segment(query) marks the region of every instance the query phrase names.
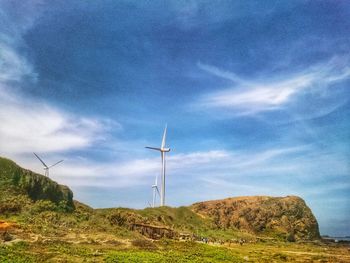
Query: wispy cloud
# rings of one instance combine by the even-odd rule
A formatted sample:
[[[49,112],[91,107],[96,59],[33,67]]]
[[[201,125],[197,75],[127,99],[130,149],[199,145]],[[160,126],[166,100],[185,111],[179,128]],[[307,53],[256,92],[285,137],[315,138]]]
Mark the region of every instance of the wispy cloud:
[[[21,56],[11,47],[4,42],[0,43],[0,81],[4,82],[13,81],[17,81],[21,80],[24,76],[28,76],[35,77],[35,74],[33,74],[31,65],[27,61],[26,59]]]
[[[226,79],[240,84],[247,84],[248,82],[238,77],[235,73],[228,71],[223,70],[214,66],[198,62],[197,65],[199,68],[209,73],[218,77]]]
[[[310,67],[300,72],[287,74],[278,78],[274,77],[268,77],[247,81],[239,77],[234,73],[222,70],[216,67],[199,63],[197,67],[213,75],[222,78],[230,80],[234,83],[233,87],[226,89],[217,91],[203,95],[199,100],[195,102],[196,107],[200,109],[213,109],[211,108],[232,110],[234,115],[253,115],[268,111],[279,110],[283,109],[288,105],[296,102],[298,96],[308,93],[312,93],[314,97],[321,97],[329,94],[324,92],[331,84],[349,79],[350,75],[350,68],[338,62],[340,60],[335,58],[325,63]]]
[[[111,127],[120,128],[120,124],[109,119],[97,118],[76,115],[53,106],[49,102],[36,100],[29,96],[25,96],[24,87],[30,82],[35,85],[37,78],[37,74],[28,60],[24,51],[26,46],[21,36],[33,25],[36,18],[40,13],[40,1],[24,1],[19,4],[9,2],[2,5],[0,11],[0,17],[1,21],[5,26],[0,29],[0,146],[0,153],[4,155],[15,157],[20,154],[25,154],[33,151],[43,153],[69,151],[88,147],[104,138],[107,130]],[[21,9],[22,12],[13,12],[14,8]]]
[[[2,26],[0,29],[0,82],[3,84],[11,81],[19,81],[25,77],[34,80],[36,79],[36,74],[33,70],[31,63],[22,55],[25,48],[25,45],[22,36],[34,23],[34,22],[41,13],[42,1],[29,1],[26,0],[22,1],[4,1],[1,3],[0,14],[0,18]]]

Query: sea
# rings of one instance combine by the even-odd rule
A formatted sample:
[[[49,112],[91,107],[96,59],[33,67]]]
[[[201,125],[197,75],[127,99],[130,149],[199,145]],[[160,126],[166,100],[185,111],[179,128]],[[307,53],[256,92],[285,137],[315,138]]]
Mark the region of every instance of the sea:
[[[343,241],[350,242],[350,236],[342,237],[337,237],[327,236],[325,237],[321,237],[324,239],[330,239],[335,240],[335,242]]]

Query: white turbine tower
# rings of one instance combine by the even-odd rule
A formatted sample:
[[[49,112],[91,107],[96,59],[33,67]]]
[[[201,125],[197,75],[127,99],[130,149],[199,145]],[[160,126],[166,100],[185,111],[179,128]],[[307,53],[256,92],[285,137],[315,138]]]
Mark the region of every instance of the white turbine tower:
[[[47,166],[43,160],[35,153],[33,151],[33,153],[39,160],[43,165],[44,166],[45,176],[49,177],[49,169],[58,164],[64,161],[62,160],[61,160],[54,164],[50,166]]]
[[[153,194],[152,205],[153,209],[155,206],[156,198],[157,192],[159,196],[160,194],[158,187],[157,180],[158,176],[156,176],[154,185],[152,185]]]
[[[161,154],[162,165],[161,176],[162,174],[161,181],[161,190],[160,201],[160,205],[163,206],[165,205],[165,178],[166,162],[165,158],[166,156],[166,152],[170,152],[170,148],[167,148],[165,147],[166,141],[167,125],[166,125],[164,130],[161,147],[160,148],[152,147],[144,147],[153,150],[159,151]]]

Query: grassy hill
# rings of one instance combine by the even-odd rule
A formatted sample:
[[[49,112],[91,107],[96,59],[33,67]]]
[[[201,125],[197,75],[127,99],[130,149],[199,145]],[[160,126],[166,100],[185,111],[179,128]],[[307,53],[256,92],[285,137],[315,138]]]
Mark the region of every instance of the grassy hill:
[[[317,223],[310,210],[300,198],[294,197],[281,198],[261,197],[243,197],[197,203],[191,206],[174,208],[170,207],[147,208],[142,210],[123,208],[95,209],[72,199],[73,195],[68,187],[60,185],[48,178],[17,166],[13,161],[0,157],[0,262],[207,262],[274,262],[287,261],[294,262],[297,257],[301,263],[313,258],[311,252],[324,253],[321,243],[291,243],[294,239],[288,239],[291,229],[295,229],[295,240],[317,239],[318,230]],[[319,256],[320,260],[329,258],[338,259],[337,255],[346,256],[346,251],[338,248],[331,249],[327,248],[327,255]],[[305,230],[310,233],[307,222],[314,222],[314,235],[299,235],[298,231]],[[248,242],[242,247],[238,241],[243,239]],[[306,249],[308,254],[297,254]],[[281,253],[281,247],[290,252]],[[259,229],[260,223],[266,227]],[[204,237],[209,244],[202,242]],[[288,222],[288,228],[284,228]]]
[[[63,208],[73,210],[74,208],[72,191],[66,186],[60,185],[49,178],[44,176],[22,168],[12,161],[8,159],[0,157],[0,209],[4,213],[8,210],[8,212],[20,212],[22,208],[32,202],[35,202],[39,200],[46,200],[51,202],[55,205],[61,206]]]
[[[0,157],[0,211],[2,215],[17,215],[22,222],[30,223],[35,227],[48,229],[57,234],[62,226],[93,231],[106,231],[127,234],[133,236],[140,234],[148,238],[157,239],[164,237],[170,237],[176,239],[186,235],[192,239],[204,237],[213,240],[226,241],[232,239],[254,240],[258,237],[271,237],[283,240],[310,240],[319,238],[317,221],[303,200],[297,197],[274,198],[270,197],[242,197],[196,203],[191,206],[174,208],[168,207],[149,208],[138,210],[125,208],[93,209],[81,203],[72,200],[73,194],[68,187],[60,185],[48,178],[20,167],[10,160]]]

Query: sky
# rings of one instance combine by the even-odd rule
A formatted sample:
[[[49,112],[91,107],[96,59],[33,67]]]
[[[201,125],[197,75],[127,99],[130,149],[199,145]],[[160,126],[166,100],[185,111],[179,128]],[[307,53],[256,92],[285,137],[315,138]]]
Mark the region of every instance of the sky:
[[[67,185],[73,190],[75,198],[93,207],[122,207],[145,208],[152,199],[152,186],[156,176],[160,176],[160,153],[144,149],[145,145],[160,147],[164,126],[168,125],[167,145],[172,151],[167,155],[166,204],[172,206],[188,205],[200,201],[238,196],[257,195],[281,196],[296,195],[304,199],[318,220],[321,234],[336,235],[350,235],[350,53],[350,3],[344,0],[320,1],[174,1],[90,1],[0,0],[0,155],[12,159],[24,167],[43,174],[41,163],[32,155],[35,151],[48,165],[64,159],[64,161],[50,170],[50,177],[59,183]]]

